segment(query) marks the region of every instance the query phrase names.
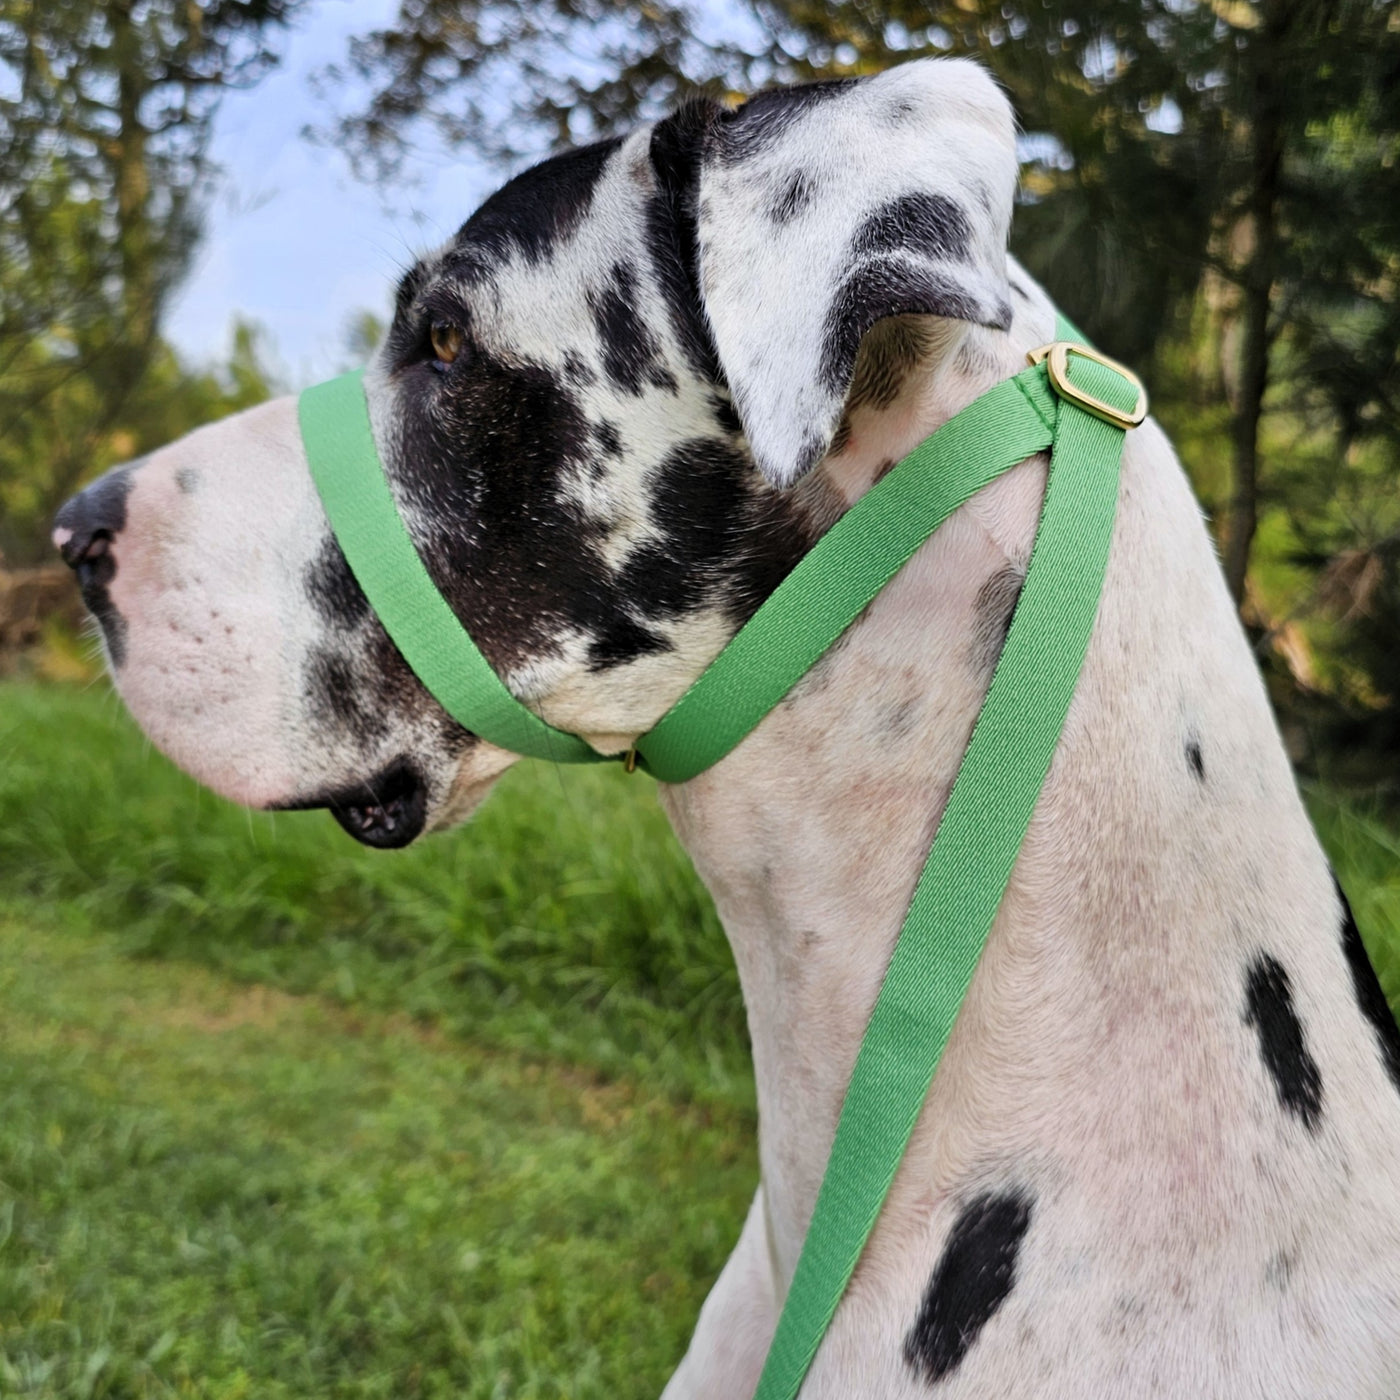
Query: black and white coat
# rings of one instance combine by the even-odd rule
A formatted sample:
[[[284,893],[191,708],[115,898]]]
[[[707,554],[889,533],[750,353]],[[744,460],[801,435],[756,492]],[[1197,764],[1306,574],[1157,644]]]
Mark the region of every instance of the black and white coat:
[[[804,1400],[913,1397],[1393,1397],[1400,1392],[1400,1039],[1304,810],[1201,519],[1171,447],[1151,420],[1127,438],[1116,532],[1098,624],[1057,758],[971,991],[880,1222],[803,1391]],[[410,271],[367,384],[380,451],[431,573],[513,691],[551,722],[614,752],[655,721],[830,522],[897,458],[1053,335],[1052,307],[1005,252],[1015,175],[1012,117],[1003,96],[975,64],[916,62],[868,80],[763,95],[733,111],[698,103],[655,126],[542,163],[495,194],[445,247]],[[941,529],[784,703],[725,761],[662,799],[723,915],[743,980],[757,1072],[762,1178],[747,1222],[666,1397],[750,1395],[800,1247],[861,1033],[1013,607],[1035,528],[1046,463],[1033,458],[981,493]],[[109,477],[64,509],[56,533],[103,625],[116,686],[154,741],[210,787],[257,807],[327,805],[361,838],[392,845],[466,817],[512,760],[447,719],[400,661],[343,565],[305,468],[293,400],[283,399],[202,431]],[[432,324],[460,327],[464,350],[448,363],[434,354]]]

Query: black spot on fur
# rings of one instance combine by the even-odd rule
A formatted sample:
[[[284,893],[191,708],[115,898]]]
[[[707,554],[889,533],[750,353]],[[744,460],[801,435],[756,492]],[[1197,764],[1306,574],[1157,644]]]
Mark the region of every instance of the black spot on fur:
[[[563,366],[565,377],[571,384],[581,387],[588,387],[597,382],[597,376],[592,368],[577,351],[568,351],[565,356]]]
[[[904,1343],[905,1359],[933,1383],[954,1371],[1013,1288],[1019,1248],[1031,1221],[1033,1201],[1020,1191],[981,1194],[966,1206],[953,1226],[930,1281],[917,1318]]]
[[[175,480],[177,488],[182,494],[187,495],[193,494],[199,485],[199,471],[187,465],[178,468],[175,474]]]
[[[675,392],[679,389],[675,378],[660,361],[658,342],[636,311],[636,275],[628,265],[619,262],[613,265],[608,283],[601,291],[590,292],[588,300],[602,348],[605,373],[615,385],[635,395],[641,395],[645,383]]]
[[[1298,1252],[1296,1247],[1292,1249],[1279,1249],[1267,1261],[1264,1272],[1264,1278],[1267,1285],[1282,1294],[1288,1291],[1297,1262]]]
[[[617,426],[609,420],[599,420],[592,425],[594,439],[601,455],[616,458],[622,455],[621,441]]]
[[[346,731],[362,746],[369,746],[388,734],[389,716],[372,702],[359,683],[359,676],[351,656],[343,647],[317,646],[309,652],[306,668],[306,692],[312,713]]]
[[[786,225],[809,207],[815,197],[815,186],[811,175],[806,171],[800,169],[793,172],[783,184],[769,208],[769,216],[773,223],[780,226]]]
[[[824,324],[820,372],[823,385],[832,393],[843,393],[850,382],[862,338],[878,322],[894,315],[935,315],[1006,328],[1009,324],[1009,308],[988,309],[950,277],[921,265],[878,258],[854,269],[836,290]]]
[[[390,732],[390,726],[407,715],[429,713],[436,728],[436,740],[445,754],[455,758],[476,739],[442,709],[410,668],[374,613],[333,536],[328,535],[320,550],[304,571],[303,585],[313,609],[329,635],[308,654],[302,687],[307,715],[322,729],[347,734],[362,746],[374,745]],[[305,805],[335,805],[318,799]]]
[[[620,138],[587,145],[543,161],[518,175],[486,200],[461,229],[448,262],[452,271],[469,276],[476,270],[487,270],[492,262],[517,253],[536,266],[552,253],[558,244],[574,232],[588,212],[596,186],[606,164],[621,143]]]
[[[740,418],[727,389],[718,389],[708,395],[709,406],[715,417],[717,427],[725,434],[731,437],[739,437],[744,431]]]
[[[306,568],[303,581],[306,592],[318,616],[329,626],[351,629],[359,626],[370,614],[370,605],[333,535],[328,535],[319,553]]]
[[[1349,967],[1358,1005],[1373,1029],[1385,1068],[1395,1087],[1400,1091],[1400,1032],[1364,944],[1347,898],[1334,874],[1333,880],[1342,912],[1342,948]]]
[[[367,610],[357,627],[335,626],[323,642],[309,649],[304,673],[303,698],[307,715],[320,729],[351,737],[362,747],[374,747],[409,716],[427,716],[437,747],[448,760],[457,758],[478,739],[443,710],[412,671],[376,617]],[[310,594],[319,614],[333,595],[333,589],[320,597]],[[306,805],[328,805],[318,799]],[[349,614],[339,614],[342,625]]]
[[[715,600],[735,623],[744,623],[791,569],[811,542],[788,514],[784,498],[765,489],[754,491],[752,467],[738,447],[710,437],[686,441],[670,452],[650,480],[653,527],[661,530],[661,539],[649,540],[627,556],[616,582],[623,599],[634,600],[650,616],[677,617]]]
[[[614,429],[590,421],[564,375],[513,356],[507,360],[478,349],[461,373],[438,375],[423,366],[397,383],[399,428],[394,459],[385,464],[415,504],[415,540],[432,579],[498,672],[553,653],[567,636],[584,635],[592,667],[617,665],[668,644],[646,624],[712,605],[742,623],[811,544],[811,531],[792,503],[766,487],[735,436],[717,434],[680,441],[653,471],[647,483],[653,534],[615,566],[608,561],[608,522],[589,513],[569,488],[570,482],[596,469],[601,450],[622,446]]]
[[[654,128],[649,149],[658,189],[646,207],[647,238],[654,269],[675,336],[692,369],[711,383],[723,383],[723,376],[699,292],[697,215],[696,210],[701,156],[709,136],[724,110],[710,99],[699,99],[689,102]]]
[[[865,221],[856,232],[851,247],[852,254],[859,258],[886,256],[894,254],[913,254],[946,261],[968,261],[972,231],[967,216],[959,204],[943,195],[915,191],[891,200]]]
[[[1030,297],[1029,292],[1015,278],[1010,278],[1008,283],[1013,294],[1023,301],[1030,302]]]
[[[975,617],[973,636],[974,662],[984,669],[993,669],[1000,657],[1024,582],[1025,570],[1013,565],[1008,565],[989,577],[979,589],[974,607]]]
[[[842,97],[853,89],[858,79],[840,79],[769,90],[757,94],[739,108],[724,112],[715,133],[715,147],[719,159],[726,163],[736,163],[750,159],[769,150],[814,107]]]
[[[666,637],[642,625],[626,615],[619,615],[607,623],[591,643],[588,650],[589,670],[599,671],[634,660],[642,655],[672,650],[672,644]]]
[[[1193,737],[1186,743],[1185,754],[1189,769],[1197,779],[1203,782],[1205,778],[1205,770],[1202,747],[1199,741]]]
[[[1306,1045],[1303,1027],[1294,1008],[1288,972],[1272,955],[1260,954],[1251,965],[1247,973],[1245,1022],[1256,1030],[1265,1067],[1274,1083],[1280,1103],[1314,1134],[1320,1124],[1323,1093],[1320,1072]]]

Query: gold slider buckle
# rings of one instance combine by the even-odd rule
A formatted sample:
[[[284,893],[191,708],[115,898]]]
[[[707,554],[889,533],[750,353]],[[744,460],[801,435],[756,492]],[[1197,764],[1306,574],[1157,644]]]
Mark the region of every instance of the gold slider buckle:
[[[1056,393],[1099,419],[1126,430],[1142,424],[1148,413],[1148,396],[1140,379],[1128,368],[1088,346],[1076,342],[1060,340],[1039,347],[1027,353],[1029,364],[1038,365],[1046,361],[1049,380]],[[1137,397],[1132,409],[1124,410],[1099,398],[1073,383],[1069,377],[1069,357],[1071,353],[1094,362],[1118,374],[1136,389]]]
[[[627,774],[631,774],[636,771],[638,755],[636,747],[632,746],[628,750],[623,760],[624,770]]]

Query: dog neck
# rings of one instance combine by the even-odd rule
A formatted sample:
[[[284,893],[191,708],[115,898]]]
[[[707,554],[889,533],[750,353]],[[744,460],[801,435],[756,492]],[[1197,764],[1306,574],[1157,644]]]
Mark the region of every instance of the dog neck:
[[[898,1250],[944,1200],[977,1180],[1021,1182],[1043,1175],[1106,1183],[1097,1208],[1122,1214],[1115,1248],[1168,1259],[1188,1234],[1209,1242],[1274,1126],[1240,1127],[1258,1118],[1258,1046],[1239,1025],[1249,960],[1268,947],[1314,1001],[1339,1010],[1307,1026],[1313,1053],[1331,1037],[1361,1035],[1326,1023],[1358,1018],[1335,940],[1337,908],[1325,861],[1308,824],[1271,714],[1188,486],[1165,439],[1151,422],[1128,436],[1113,550],[1094,638],[1051,772],[1013,877],[871,1250]],[[723,763],[663,797],[670,817],[712,893],[732,944],[748,1009],[758,1092],[762,1194],[773,1285],[779,1297],[791,1276],[820,1183],[851,1068],[905,911],[984,696],[1030,554],[1047,470],[1043,456],[1013,469],[951,517],[763,725]],[[882,406],[854,410],[842,450],[823,467],[848,501],[977,394],[1023,367],[1025,350],[1052,337],[1053,308],[1037,292],[1021,299],[1010,335],[975,332],[943,366]]]

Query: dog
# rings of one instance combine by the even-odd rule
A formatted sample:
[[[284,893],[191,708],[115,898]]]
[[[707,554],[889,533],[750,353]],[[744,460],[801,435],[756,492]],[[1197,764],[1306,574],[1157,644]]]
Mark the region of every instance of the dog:
[[[1400,1393],[1400,1036],[1304,808],[1199,511],[1168,442],[1152,420],[1127,435],[1115,533],[1096,629],[1054,763],[976,975],[883,1212],[804,1386],[804,1398],[1392,1397]],[[903,454],[1054,336],[1053,306],[1006,251],[1016,177],[1013,117],[1003,93],[973,62],[925,59],[869,78],[765,92],[732,109],[697,100],[656,124],[546,160],[508,183],[399,284],[393,322],[365,377],[373,430],[402,513],[434,581],[513,693],[551,723],[617,753],[658,719],[829,525]],[[1047,475],[1042,453],[987,486],[940,529],[781,704],[727,758],[661,798],[723,917],[743,983],[757,1084],[761,1181],[734,1251],[709,1297],[665,1399],[751,1396],[804,1237],[860,1037],[1019,595]],[[62,509],[54,535],[101,627],[114,684],[154,743],[210,788],[255,808],[326,807],[360,840],[387,847],[464,820],[514,759],[449,720],[408,669],[371,612],[334,542],[307,469],[292,398],[220,422],[103,478]]]

